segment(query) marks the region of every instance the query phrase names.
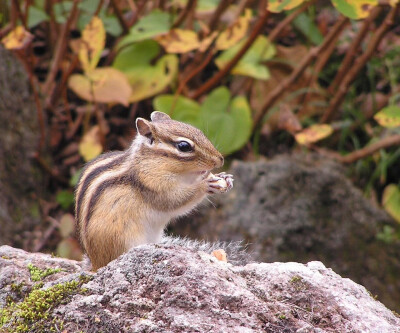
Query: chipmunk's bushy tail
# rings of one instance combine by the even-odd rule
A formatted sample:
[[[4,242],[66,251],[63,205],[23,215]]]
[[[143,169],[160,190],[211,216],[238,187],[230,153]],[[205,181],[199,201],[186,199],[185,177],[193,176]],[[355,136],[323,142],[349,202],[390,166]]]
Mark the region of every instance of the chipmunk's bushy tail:
[[[193,240],[185,237],[185,238],[174,236],[164,236],[162,240],[161,239],[161,244],[168,245],[175,245],[203,252],[210,253],[215,250],[222,249],[226,252],[228,262],[234,265],[245,265],[249,263],[253,262],[251,254],[247,249],[249,244],[246,244],[242,241],[229,241],[231,242],[220,241],[210,242],[202,240]]]

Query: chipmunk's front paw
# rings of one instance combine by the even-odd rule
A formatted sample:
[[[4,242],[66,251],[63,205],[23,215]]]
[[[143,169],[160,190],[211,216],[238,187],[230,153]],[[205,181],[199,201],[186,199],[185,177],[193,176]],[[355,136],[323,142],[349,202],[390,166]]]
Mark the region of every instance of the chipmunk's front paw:
[[[208,191],[207,191],[209,194],[222,193],[228,192],[233,186],[233,175],[223,172],[216,175],[210,174],[208,178],[207,177],[208,187]]]

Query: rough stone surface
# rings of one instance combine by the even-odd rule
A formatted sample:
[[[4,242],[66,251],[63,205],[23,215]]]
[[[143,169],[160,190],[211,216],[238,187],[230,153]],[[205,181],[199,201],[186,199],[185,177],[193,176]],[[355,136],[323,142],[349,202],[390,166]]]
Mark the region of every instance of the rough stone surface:
[[[63,331],[72,332],[280,332],[290,333],[319,332],[349,332],[400,333],[400,320],[382,304],[372,298],[365,288],[348,279],[342,278],[319,262],[314,261],[307,264],[291,263],[252,263],[245,266],[235,266],[218,260],[207,253],[172,245],[145,245],[133,249],[93,275],[93,279],[84,285],[87,291],[76,294],[51,309],[49,318],[63,320]],[[72,260],[53,258],[47,255],[30,253],[4,246],[0,248],[0,307],[5,307],[5,298],[10,297],[17,303],[30,292],[33,284],[26,266],[30,263],[41,268],[61,267],[63,271],[44,278],[42,290],[55,284],[76,279],[82,272],[81,264]],[[12,289],[12,283],[24,285],[17,295]],[[7,324],[1,328],[7,331]]]
[[[385,243],[376,238],[386,224],[399,232],[399,225],[382,210],[366,199],[358,189],[346,178],[344,170],[341,166],[331,161],[308,154],[307,155],[281,156],[270,161],[262,160],[252,163],[234,162],[229,171],[235,178],[234,188],[225,195],[212,198],[215,206],[203,207],[196,214],[182,219],[173,227],[174,233],[196,239],[201,238],[209,240],[244,240],[250,244],[249,248],[256,260],[265,262],[284,261],[306,262],[316,260],[321,261],[343,276],[348,277],[363,285],[389,307],[400,312],[400,242]]]
[[[0,46],[0,231],[0,245],[6,244],[28,248],[24,242],[28,237],[24,237],[22,232],[30,230],[39,223],[39,215],[38,198],[41,192],[41,177],[32,160],[32,156],[38,145],[38,130],[36,109],[30,91],[26,72],[22,65],[12,53]]]

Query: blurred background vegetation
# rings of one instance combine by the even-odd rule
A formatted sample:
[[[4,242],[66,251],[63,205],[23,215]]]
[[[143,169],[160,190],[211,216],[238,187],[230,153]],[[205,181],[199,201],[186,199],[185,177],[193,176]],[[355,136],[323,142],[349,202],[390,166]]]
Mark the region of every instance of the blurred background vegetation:
[[[7,49],[20,61],[28,78],[36,112],[30,115],[37,120],[39,137],[33,158],[44,174],[41,184],[46,190],[37,211],[42,223],[33,227],[29,234],[30,242],[23,242],[17,236],[12,244],[30,250],[55,252],[59,255],[74,258],[81,256],[78,243],[73,236],[73,189],[85,162],[108,150],[120,150],[128,147],[134,135],[134,119],[139,116],[148,118],[151,111],[158,110],[170,114],[172,118],[190,123],[203,130],[227,159],[255,160],[259,156],[271,157],[295,151],[314,152],[348,166],[348,175],[370,200],[383,207],[396,220],[400,222],[400,20],[399,0],[356,0],[309,1],[297,0],[220,0],[85,0],[81,1],[33,0],[19,1],[0,0],[0,47]],[[389,227],[379,236],[388,242],[400,236]]]

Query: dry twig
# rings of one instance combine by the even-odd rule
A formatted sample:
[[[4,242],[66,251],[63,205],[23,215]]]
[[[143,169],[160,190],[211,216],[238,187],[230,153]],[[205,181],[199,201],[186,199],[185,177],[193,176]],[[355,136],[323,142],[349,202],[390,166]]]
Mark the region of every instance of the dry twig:
[[[111,4],[116,15],[121,26],[123,30],[123,34],[127,34],[129,32],[129,28],[128,24],[125,20],[122,13],[118,3],[116,0],[111,0]]]
[[[240,50],[235,56],[235,57],[230,60],[224,68],[223,68],[215,75],[207,81],[194,92],[191,96],[191,98],[196,99],[202,95],[207,92],[220,82],[220,81],[238,62],[247,51],[256,39],[261,32],[268,17],[269,17],[270,13],[266,8],[263,13],[259,18],[254,27],[249,37],[246,42]]]
[[[56,46],[55,53],[51,63],[50,69],[45,82],[43,86],[43,92],[49,96],[51,96],[50,90],[52,89],[56,75],[66,51],[70,29],[73,21],[78,12],[78,8],[79,0],[73,0],[73,6],[67,21],[64,25],[62,30],[61,35]]]
[[[188,1],[185,7],[180,13],[178,17],[171,27],[171,29],[173,29],[179,27],[184,21],[189,13],[196,7],[197,1],[198,0],[188,0]]]
[[[387,16],[383,22],[372,37],[364,53],[360,57],[356,58],[353,65],[346,74],[343,79],[341,83],[339,88],[331,101],[329,106],[321,118],[321,123],[329,122],[331,120],[341,104],[348,90],[350,85],[354,80],[360,71],[365,65],[377,48],[386,33],[389,29],[394,23],[398,12],[400,7],[400,4],[397,4],[396,7],[392,8]]]
[[[333,158],[342,163],[349,164],[353,163],[363,158],[370,156],[379,150],[387,148],[394,146],[400,146],[400,134],[396,134],[398,135],[394,135],[384,138],[377,142],[355,151],[344,156],[343,156],[336,152],[332,151],[328,151],[325,149],[321,149],[317,147],[311,147],[316,150],[320,153],[327,156]]]
[[[221,16],[227,8],[232,2],[232,0],[224,0],[219,2],[218,6],[214,12],[213,15],[210,20],[209,25],[209,31],[214,31],[219,21]]]
[[[336,75],[329,88],[328,87],[329,92],[333,94],[334,92],[340,84],[343,79],[345,75],[349,70],[353,61],[357,54],[357,52],[361,44],[371,27],[372,23],[382,10],[382,6],[376,6],[372,11],[370,15],[365,19],[361,28],[357,35],[354,39],[346,53],[346,54],[342,62]]]
[[[310,63],[330,44],[332,39],[335,39],[336,35],[344,28],[347,23],[348,19],[342,16],[336,23],[334,27],[330,31],[324,40],[324,42],[320,45],[311,49],[308,54],[294,71],[283,82],[267,95],[266,99],[263,105],[260,109],[255,115],[253,124],[253,128],[257,128],[268,111],[293,82],[295,82],[305,70]]]

